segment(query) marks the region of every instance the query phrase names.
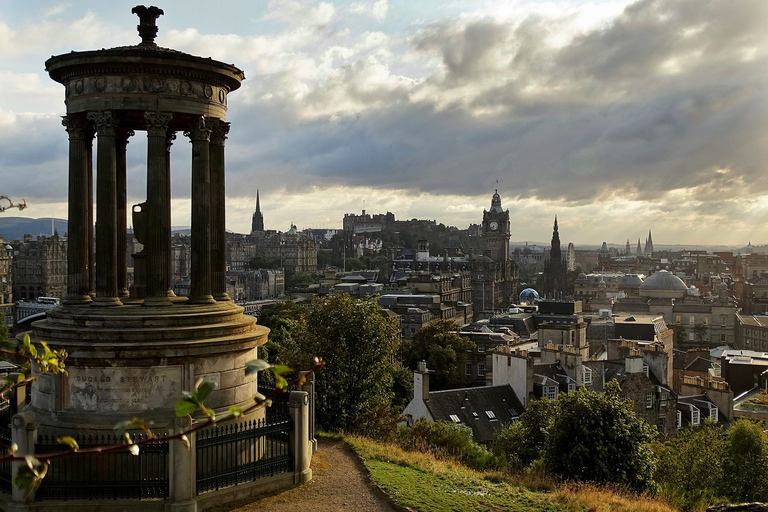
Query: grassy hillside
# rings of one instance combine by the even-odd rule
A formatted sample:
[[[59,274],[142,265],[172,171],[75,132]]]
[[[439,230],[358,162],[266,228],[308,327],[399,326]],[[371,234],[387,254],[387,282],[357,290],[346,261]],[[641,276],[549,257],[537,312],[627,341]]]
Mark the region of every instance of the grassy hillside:
[[[526,475],[521,481],[502,473],[473,471],[452,460],[437,458],[433,455],[419,452],[407,452],[393,445],[381,444],[361,437],[347,437],[347,441],[362,458],[373,479],[398,505],[420,512],[441,512],[452,511],[461,512],[513,510],[519,512],[579,512],[583,511],[606,512],[672,512],[677,510],[668,504],[648,497],[621,493],[591,486],[555,485]]]

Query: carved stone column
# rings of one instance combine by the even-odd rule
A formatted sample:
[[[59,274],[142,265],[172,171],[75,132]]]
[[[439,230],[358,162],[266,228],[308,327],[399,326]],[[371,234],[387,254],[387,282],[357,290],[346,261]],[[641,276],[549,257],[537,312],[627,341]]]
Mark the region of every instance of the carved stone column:
[[[145,306],[170,306],[172,303],[168,296],[170,285],[170,254],[171,232],[170,205],[170,174],[166,159],[167,155],[168,126],[173,114],[165,112],[146,112],[144,116],[147,123],[148,142],[147,157],[147,223],[146,227],[147,239],[146,249],[147,259],[147,276]]]
[[[95,297],[95,254],[94,231],[94,201],[93,178],[93,139],[95,135],[95,130],[92,122],[88,128],[88,134],[86,138],[87,183],[88,190],[87,193],[87,205],[88,243],[87,247],[88,257],[88,289],[91,297]]]
[[[64,300],[64,304],[86,304],[91,302],[89,283],[89,233],[90,229],[88,210],[90,203],[88,195],[88,164],[87,159],[90,153],[86,150],[91,144],[92,132],[86,119],[80,116],[64,116],[62,122],[69,135],[69,180],[68,205],[67,296]]]
[[[208,119],[211,128],[210,159],[211,193],[211,277],[212,295],[216,301],[226,301],[231,300],[226,291],[226,234],[225,211],[225,140],[231,124],[217,119]]]
[[[166,142],[166,173],[168,177],[166,191],[166,214],[169,221],[169,241],[170,239],[170,231],[172,230],[171,217],[171,182],[170,178],[171,168],[171,162],[170,158],[173,142],[176,138],[176,133],[172,131],[167,133]],[[177,297],[176,296],[172,289],[173,275],[173,270],[172,249],[170,245],[167,253],[168,285],[167,296],[170,297]]]
[[[211,129],[207,126],[205,117],[201,116],[190,130],[185,132],[185,136],[189,137],[192,145],[192,175],[191,236],[191,264],[190,303],[214,303],[215,301],[211,294],[210,197],[210,163],[209,148]]]
[[[134,135],[134,130],[119,129],[116,138],[116,227],[117,249],[117,282],[118,296],[124,298],[129,296],[127,281],[127,230],[126,221],[127,217],[126,190],[127,183],[126,176],[126,151],[128,142],[128,138]]]
[[[115,143],[117,127],[111,111],[90,112],[87,117],[94,122],[98,136],[96,189],[97,195],[96,252],[96,296],[92,304],[98,306],[117,306],[122,304],[117,295],[117,270],[116,203],[116,147]]]

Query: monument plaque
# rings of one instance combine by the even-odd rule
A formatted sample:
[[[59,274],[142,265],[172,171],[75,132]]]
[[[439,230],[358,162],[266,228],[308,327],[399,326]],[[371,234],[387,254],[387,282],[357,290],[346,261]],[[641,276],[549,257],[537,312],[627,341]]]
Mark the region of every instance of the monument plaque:
[[[182,366],[167,366],[163,367],[131,368],[127,367],[113,368],[69,368],[69,381],[70,399],[67,409],[107,413],[123,411],[127,405],[134,411],[145,411],[155,409],[167,408],[181,397]]]

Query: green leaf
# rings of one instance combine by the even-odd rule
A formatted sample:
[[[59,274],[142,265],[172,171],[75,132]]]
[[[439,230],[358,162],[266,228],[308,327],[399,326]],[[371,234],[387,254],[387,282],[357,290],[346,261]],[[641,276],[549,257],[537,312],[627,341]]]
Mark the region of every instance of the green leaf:
[[[66,445],[73,449],[73,451],[75,451],[79,450],[79,446],[77,442],[73,437],[69,436],[65,436],[57,438],[57,443]]]
[[[185,398],[176,402],[174,405],[174,409],[177,417],[184,417],[193,413],[198,409],[198,404],[190,400]]]
[[[236,418],[242,415],[242,408],[232,406],[227,413]]]
[[[143,431],[148,435],[152,435],[151,431],[148,427],[145,420],[141,418],[133,418],[133,419],[116,424],[113,428],[119,436],[124,434],[126,430],[135,430],[139,429]]]
[[[197,395],[197,399],[202,403],[215,389],[215,383],[208,381],[206,381],[201,383],[198,387],[196,391]]]
[[[24,499],[27,499],[39,486],[42,480],[40,473],[36,468],[32,468],[28,466],[20,466],[16,474],[13,479],[12,483],[15,487],[25,491],[24,494]]]
[[[275,378],[275,383],[276,389],[278,389],[283,390],[287,388],[287,382],[285,378],[280,375],[276,375]]]
[[[288,366],[284,365],[274,365],[271,369],[272,373],[276,376],[285,374],[286,373],[291,371],[291,370]]]
[[[34,345],[30,343],[28,347],[27,348],[29,352],[32,357],[37,357],[37,350]]]
[[[248,361],[245,366],[245,375],[248,376],[268,368],[271,366],[267,361],[260,359],[256,360]]]

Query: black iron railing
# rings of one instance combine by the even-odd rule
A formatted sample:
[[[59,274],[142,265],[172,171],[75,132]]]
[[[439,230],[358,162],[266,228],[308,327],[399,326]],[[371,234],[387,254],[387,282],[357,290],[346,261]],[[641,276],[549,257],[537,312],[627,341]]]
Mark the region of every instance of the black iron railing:
[[[279,421],[253,421],[217,426],[202,430],[197,433],[197,475],[196,488],[197,494],[232,486],[281,473],[293,471],[293,459],[289,443],[289,434],[292,427],[290,420],[286,419]]]
[[[139,455],[135,456],[126,451],[87,456],[70,457],[53,461],[36,494],[36,500],[107,499],[167,499],[169,494],[169,480],[168,441],[141,446]],[[70,448],[56,443],[55,437],[40,436],[35,450],[38,454],[59,452]],[[109,436],[86,436],[77,440],[81,447],[110,445],[120,443],[116,438]],[[133,436],[133,440],[144,439],[143,434]]]
[[[13,411],[9,403],[4,403],[0,409],[0,450],[4,453],[12,446],[12,439],[11,422]],[[12,489],[12,483],[13,475],[10,461],[0,462],[0,492],[7,493],[11,493]]]

